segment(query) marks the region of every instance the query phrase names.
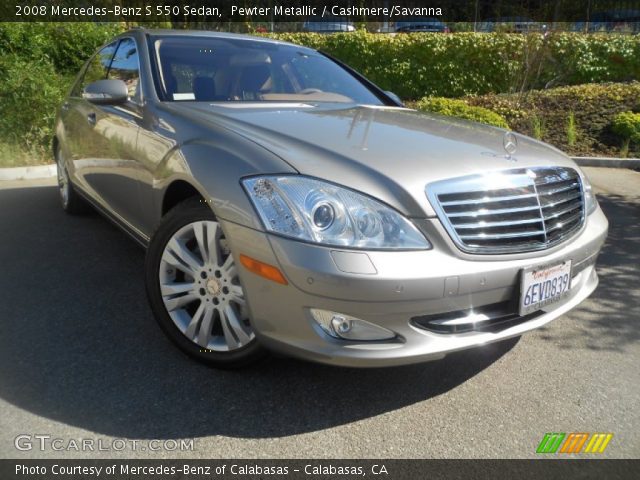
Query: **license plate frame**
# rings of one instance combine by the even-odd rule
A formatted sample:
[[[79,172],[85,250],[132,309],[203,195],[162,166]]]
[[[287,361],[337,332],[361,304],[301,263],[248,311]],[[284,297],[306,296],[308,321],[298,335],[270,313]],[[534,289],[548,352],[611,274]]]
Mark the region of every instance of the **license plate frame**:
[[[544,265],[535,265],[521,270],[520,292],[518,303],[519,315],[522,316],[535,312],[560,301],[569,295],[571,288],[572,274],[572,259],[563,260]],[[552,294],[553,288],[561,290],[559,292]],[[556,280],[556,286],[552,285],[555,278]]]

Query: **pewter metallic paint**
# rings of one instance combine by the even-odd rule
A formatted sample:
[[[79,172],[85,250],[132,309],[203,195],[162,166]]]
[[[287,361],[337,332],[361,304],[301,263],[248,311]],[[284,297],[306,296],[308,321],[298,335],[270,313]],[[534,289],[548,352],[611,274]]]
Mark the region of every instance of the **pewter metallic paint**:
[[[425,186],[441,179],[528,166],[565,166],[580,170],[571,159],[556,149],[519,134],[515,161],[505,157],[502,129],[423,113],[395,106],[377,107],[329,104],[272,107],[261,103],[230,106],[200,102],[159,102],[153,84],[145,31],[138,30],[122,35],[135,38],[140,53],[142,103],[117,106],[93,105],[80,98],[68,97],[56,123],[56,139],[64,150],[73,184],[100,209],[145,245],[161,220],[163,200],[168,187],[175,181],[187,182],[206,199],[223,226],[236,259],[240,253],[280,267],[290,284],[285,287],[240,269],[257,338],[268,347],[303,358],[336,365],[377,366],[404,364],[439,358],[450,352],[516,336],[553,320],[581,302],[596,288],[598,280],[593,263],[607,235],[608,223],[599,207],[589,216],[580,232],[565,242],[541,252],[495,255],[473,255],[458,250],[437,217],[425,194]],[[265,233],[239,179],[255,174],[298,174],[313,176],[361,191],[390,205],[412,219],[433,245],[433,250],[410,252],[357,252],[307,244]],[[570,296],[538,318],[497,333],[436,334],[412,326],[408,320],[414,316],[459,310],[508,300],[517,292],[520,269],[536,265],[543,265],[571,258],[575,269],[584,261],[590,264],[575,277]],[[310,306],[345,313],[391,329],[399,336],[394,342],[360,343],[337,340],[321,332],[308,315]],[[230,35],[213,33],[161,31],[151,34],[172,35]],[[96,114],[95,126],[88,123],[87,115]]]

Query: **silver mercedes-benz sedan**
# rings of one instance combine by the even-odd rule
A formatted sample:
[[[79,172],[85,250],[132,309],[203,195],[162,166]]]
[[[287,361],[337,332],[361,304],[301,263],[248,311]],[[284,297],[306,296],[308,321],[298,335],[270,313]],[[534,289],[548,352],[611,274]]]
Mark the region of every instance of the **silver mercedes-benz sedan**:
[[[550,322],[582,302],[597,287],[596,259],[609,227],[584,173],[563,153],[543,143],[498,128],[416,112],[345,65],[315,50],[268,39],[206,32],[132,30],[104,46],[84,65],[58,115],[53,142],[62,207],[73,214],[91,204],[147,248],[145,278],[150,306],[163,332],[187,354],[217,367],[243,366],[270,350],[337,366],[388,366],[438,359],[449,353],[520,335]]]

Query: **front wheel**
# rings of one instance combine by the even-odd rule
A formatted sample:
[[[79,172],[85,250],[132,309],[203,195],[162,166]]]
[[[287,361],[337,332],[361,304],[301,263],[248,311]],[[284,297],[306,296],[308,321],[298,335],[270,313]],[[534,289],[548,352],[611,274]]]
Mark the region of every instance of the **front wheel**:
[[[147,294],[154,314],[162,329],[174,343],[186,353],[209,365],[227,368],[243,366],[260,358],[265,353],[257,341],[250,322],[243,288],[239,280],[236,264],[220,225],[210,208],[196,198],[181,203],[169,212],[153,236],[147,253],[145,271]]]

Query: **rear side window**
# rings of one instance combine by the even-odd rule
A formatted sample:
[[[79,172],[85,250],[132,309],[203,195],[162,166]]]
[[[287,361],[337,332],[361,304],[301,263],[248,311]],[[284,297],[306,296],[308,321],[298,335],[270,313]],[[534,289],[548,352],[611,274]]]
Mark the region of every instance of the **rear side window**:
[[[139,60],[137,47],[135,41],[130,38],[125,38],[119,44],[112,61],[108,74],[108,79],[116,79],[124,81],[128,89],[129,97],[134,100],[139,99]]]
[[[116,49],[117,42],[113,42],[99,51],[89,62],[86,66],[81,79],[76,85],[72,93],[75,96],[80,96],[85,87],[89,84],[98,80],[105,79],[114,53]]]

